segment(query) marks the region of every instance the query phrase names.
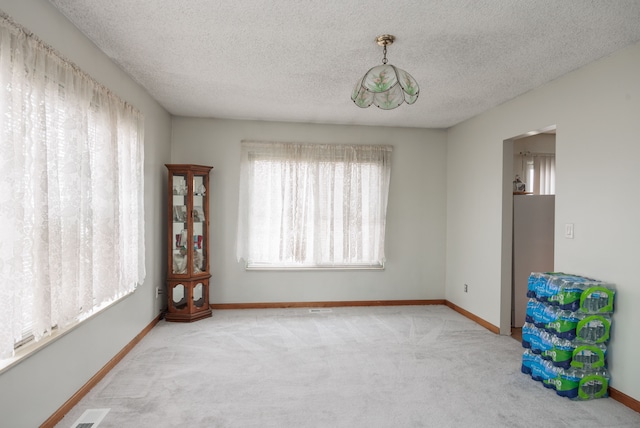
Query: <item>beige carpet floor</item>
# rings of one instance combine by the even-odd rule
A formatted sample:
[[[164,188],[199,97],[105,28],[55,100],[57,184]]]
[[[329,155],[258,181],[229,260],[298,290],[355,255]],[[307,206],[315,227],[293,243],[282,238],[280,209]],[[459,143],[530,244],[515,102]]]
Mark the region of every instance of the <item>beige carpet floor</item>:
[[[190,324],[160,322],[57,426],[67,428],[87,409],[110,408],[109,412],[98,427],[439,427],[640,427],[640,414],[609,398],[579,402],[560,397],[520,372],[522,349],[519,343],[510,337],[496,335],[444,306],[401,306],[395,307],[334,308],[326,312],[315,313],[307,309],[266,309],[214,311],[213,317]]]

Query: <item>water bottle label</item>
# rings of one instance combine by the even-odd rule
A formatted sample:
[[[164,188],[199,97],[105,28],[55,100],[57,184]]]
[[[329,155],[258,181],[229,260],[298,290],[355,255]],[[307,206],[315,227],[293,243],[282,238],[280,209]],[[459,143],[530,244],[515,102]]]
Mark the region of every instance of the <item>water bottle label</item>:
[[[546,324],[545,328],[549,330],[554,331],[558,333],[564,333],[569,332],[576,329],[576,321],[569,319],[558,319],[557,321],[548,323]]]
[[[555,379],[555,386],[557,391],[569,391],[578,388],[580,380],[579,378],[571,377],[566,376],[562,374]]]
[[[562,306],[567,306],[579,300],[581,296],[582,292],[581,290],[567,289],[566,290],[562,290],[553,298]]]
[[[571,360],[573,356],[573,350],[569,349],[570,350],[562,349],[555,346],[551,351],[547,351],[547,355],[550,356],[552,361],[557,362],[562,362]]]

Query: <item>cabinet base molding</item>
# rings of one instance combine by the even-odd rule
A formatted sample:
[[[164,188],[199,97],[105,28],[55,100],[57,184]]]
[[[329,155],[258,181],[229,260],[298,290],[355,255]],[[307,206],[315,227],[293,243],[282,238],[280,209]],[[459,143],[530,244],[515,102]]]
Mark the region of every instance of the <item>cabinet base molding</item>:
[[[210,307],[209,309],[193,313],[181,314],[183,313],[166,313],[165,316],[166,321],[177,322],[192,322],[206,318],[211,317],[212,315],[212,311]]]

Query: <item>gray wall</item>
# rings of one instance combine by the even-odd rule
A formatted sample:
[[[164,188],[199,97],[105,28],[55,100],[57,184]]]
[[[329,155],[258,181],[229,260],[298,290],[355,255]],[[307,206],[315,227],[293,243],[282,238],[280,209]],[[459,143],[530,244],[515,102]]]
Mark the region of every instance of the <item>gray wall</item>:
[[[556,147],[556,202],[554,262],[555,270],[583,275],[615,283],[618,288],[612,338],[609,349],[612,387],[640,401],[640,366],[638,362],[640,343],[637,339],[637,328],[640,324],[640,285],[638,279],[638,256],[640,252],[640,201],[636,185],[640,180],[640,143],[640,44],[636,44],[578,70],[450,129],[447,144],[447,277],[446,298],[508,332],[510,310],[510,230],[513,137],[557,124]],[[564,239],[565,223],[575,224],[575,239]],[[463,283],[469,283],[469,293],[463,293]]]
[[[146,280],[132,295],[93,318],[25,360],[0,374],[0,426],[13,428],[38,426],[50,416],[157,316],[164,300],[155,299],[155,286],[163,286],[165,268],[164,241],[165,165],[170,159],[171,122],[168,113],[99,50],[45,0],[0,0],[0,8],[79,66],[85,71],[143,112],[145,119],[145,188]]]
[[[183,118],[173,118],[172,163],[203,163],[213,166],[211,185],[211,262],[212,270],[211,303],[337,301],[424,299],[440,299],[444,296],[445,194],[445,173],[446,157],[445,132],[436,130],[380,127],[346,126]],[[240,149],[242,139],[287,142],[393,144],[386,238],[386,267],[384,271],[304,271],[300,272],[248,271],[236,259],[236,235]]]

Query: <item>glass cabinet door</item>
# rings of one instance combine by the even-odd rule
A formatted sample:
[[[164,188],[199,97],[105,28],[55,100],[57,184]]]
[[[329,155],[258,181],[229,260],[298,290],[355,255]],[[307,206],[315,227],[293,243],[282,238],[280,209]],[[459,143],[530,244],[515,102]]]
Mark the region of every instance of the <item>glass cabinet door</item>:
[[[192,205],[193,209],[192,213],[193,221],[193,246],[194,254],[193,273],[207,272],[207,262],[208,258],[206,253],[208,244],[205,240],[205,237],[208,236],[206,228],[207,227],[206,216],[206,176],[202,175],[194,174],[193,179]]]
[[[188,252],[188,216],[187,195],[188,191],[187,182],[187,176],[184,174],[177,174],[172,177],[173,186],[172,191],[172,226],[173,236],[172,255],[172,274],[187,274]]]

